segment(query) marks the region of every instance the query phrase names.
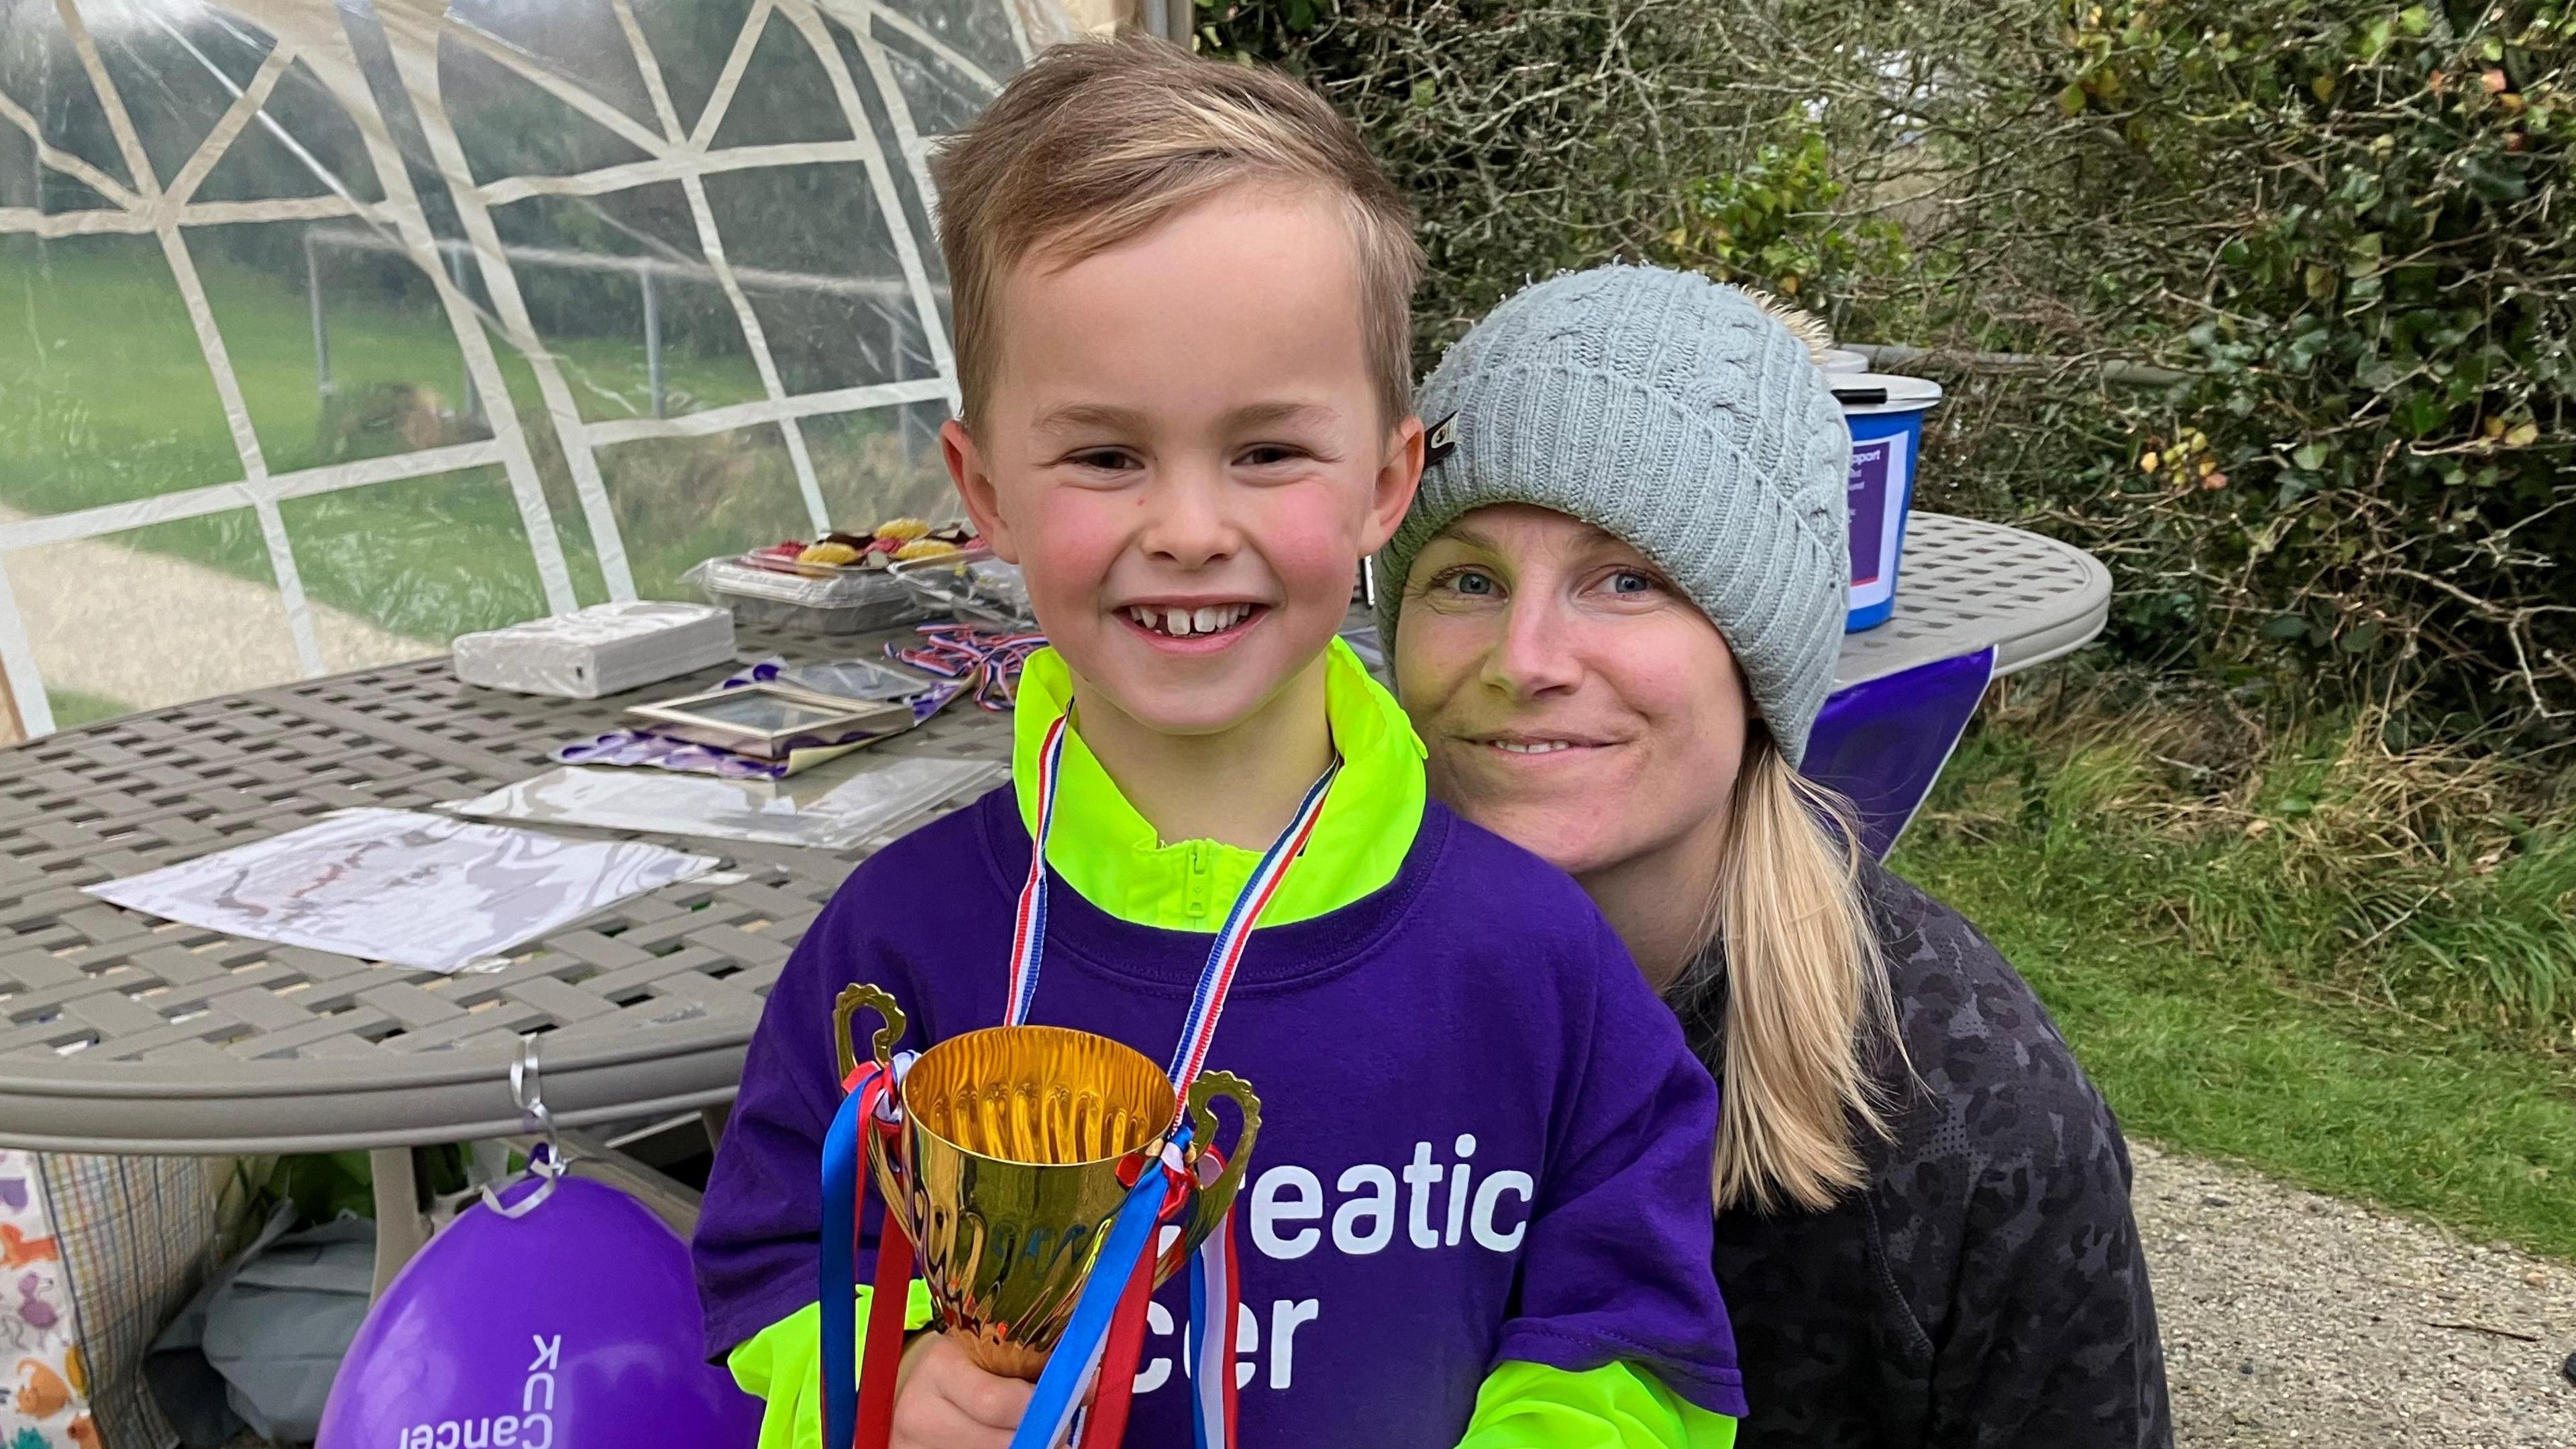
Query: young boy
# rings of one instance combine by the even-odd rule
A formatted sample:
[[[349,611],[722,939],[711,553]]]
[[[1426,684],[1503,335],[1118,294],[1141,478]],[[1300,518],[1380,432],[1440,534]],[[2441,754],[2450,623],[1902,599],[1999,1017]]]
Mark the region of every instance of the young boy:
[[[1425,443],[1409,404],[1406,308],[1419,263],[1404,205],[1345,122],[1293,81],[1148,42],[1060,47],[1019,76],[937,167],[965,407],[943,436],[951,474],[984,537],[1021,567],[1051,649],[1030,662],[1019,693],[1015,782],[863,863],[809,930],[773,989],[709,1186],[696,1251],[710,1347],[773,1406],[763,1444],[815,1443],[818,1150],[837,1100],[829,1005],[846,982],[883,984],[912,1015],[906,1049],[1004,1022],[1016,901],[1029,867],[1042,742],[1066,718],[1047,860],[1053,875],[1032,1022],[1075,1026],[1169,1057],[1211,940],[1260,857],[1338,758],[1314,831],[1253,933],[1207,1059],[1259,1091],[1265,1121],[1241,1200],[1240,1441],[1255,1449],[1727,1444],[1743,1408],[1731,1337],[1709,1268],[1714,1089],[1616,939],[1571,880],[1426,800],[1420,746],[1400,710],[1337,638],[1361,558],[1387,541],[1415,492]],[[906,1350],[894,1440],[940,1449],[1006,1445],[1030,1386],[985,1375],[935,1333]],[[1151,1312],[1128,1442],[1189,1444],[1185,1283],[1170,1284]]]

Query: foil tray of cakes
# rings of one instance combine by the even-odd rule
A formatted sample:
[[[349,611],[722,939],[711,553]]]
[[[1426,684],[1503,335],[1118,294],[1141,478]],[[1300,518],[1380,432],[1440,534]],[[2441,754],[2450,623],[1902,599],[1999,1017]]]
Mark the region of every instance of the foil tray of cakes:
[[[945,611],[946,604],[903,577],[900,566],[987,557],[971,529],[961,523],[935,526],[920,519],[894,519],[861,533],[831,531],[812,541],[788,540],[741,554],[706,559],[682,576],[712,603],[731,609],[739,626],[822,634],[853,634],[888,628]]]

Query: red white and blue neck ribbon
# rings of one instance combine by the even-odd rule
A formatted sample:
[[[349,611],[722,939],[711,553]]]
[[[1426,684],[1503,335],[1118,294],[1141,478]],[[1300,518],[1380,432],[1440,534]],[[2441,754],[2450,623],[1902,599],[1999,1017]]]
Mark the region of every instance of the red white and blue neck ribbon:
[[[1305,793],[1293,818],[1260,859],[1226,917],[1198,979],[1180,1040],[1167,1071],[1176,1089],[1184,1094],[1204,1067],[1219,1018],[1254,927],[1312,837],[1341,762],[1338,755]],[[1035,999],[1044,945],[1048,884],[1045,860],[1060,788],[1068,714],[1052,721],[1040,751],[1036,784],[1037,804],[1031,866],[1017,905],[1006,1024],[1023,1024]]]
[[[1011,1449],[1052,1449],[1062,1443],[1115,1445],[1123,1429],[1155,1261],[1155,1229],[1185,1206],[1195,1188],[1213,1180],[1222,1161],[1212,1144],[1201,1144],[1193,1184],[1188,1150],[1191,1125],[1185,1114],[1157,1163],[1142,1166],[1013,1439]],[[1168,1073],[1181,1101],[1203,1068],[1230,989],[1255,925],[1312,836],[1341,761],[1337,756],[1305,794],[1294,817],[1261,858],[1225,919],[1200,975]],[[1191,1270],[1190,1314],[1192,1414],[1196,1449],[1230,1449],[1235,1433],[1236,1324],[1240,1299],[1239,1269],[1231,1250],[1233,1219],[1229,1212],[1199,1245]],[[1009,980],[1008,1024],[1023,1024],[1035,997],[1044,942],[1047,892],[1046,852],[1059,792],[1069,713],[1052,722],[1039,755],[1030,871],[1018,904]]]
[[[1050,725],[1037,760],[1035,828],[1033,832],[1031,868],[1017,903],[1004,1024],[1023,1025],[1034,1002],[1044,941],[1047,898],[1046,846],[1051,834],[1061,772],[1064,739],[1070,716],[1060,714]]]

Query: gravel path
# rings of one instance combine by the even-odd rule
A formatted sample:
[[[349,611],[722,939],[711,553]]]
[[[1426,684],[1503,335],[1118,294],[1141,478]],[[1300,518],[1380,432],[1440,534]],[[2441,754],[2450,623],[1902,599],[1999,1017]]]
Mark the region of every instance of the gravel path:
[[[302,677],[279,591],[204,566],[103,541],[81,540],[15,551],[6,559],[9,583],[46,684],[145,709]],[[309,607],[319,649],[328,669],[346,670],[440,653],[444,646],[399,636],[338,608],[313,602]],[[0,508],[0,523],[23,516]]]
[[[2576,1390],[2560,1369],[2576,1348],[2576,1267],[2460,1241],[2431,1226],[2276,1184],[2255,1174],[2133,1145],[2137,1170],[2134,1202],[2151,1263],[2181,1448],[2314,1446],[2329,1449],[2568,1449],[2576,1444]]]

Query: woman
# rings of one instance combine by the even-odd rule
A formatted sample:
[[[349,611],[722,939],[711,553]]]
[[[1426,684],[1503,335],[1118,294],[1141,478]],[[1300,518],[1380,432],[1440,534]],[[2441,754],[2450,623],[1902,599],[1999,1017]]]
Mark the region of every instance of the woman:
[[[1379,559],[1380,616],[1401,697],[1428,749],[1431,787],[1461,813],[1559,864],[1585,886],[1678,1014],[1725,1092],[1716,1161],[1717,1271],[1736,1328],[1752,1410],[1746,1442],[1772,1446],[2161,1446],[2171,1443],[2162,1362],[2119,1129],[2025,983],[1959,915],[1859,855],[1829,796],[1796,772],[1839,654],[1847,577],[1846,427],[1806,344],[1745,294],[1668,270],[1612,266],[1540,283],[1506,302],[1447,353],[1420,406],[1445,445],[1405,525]]]

